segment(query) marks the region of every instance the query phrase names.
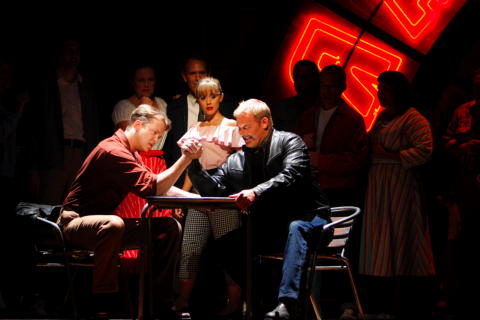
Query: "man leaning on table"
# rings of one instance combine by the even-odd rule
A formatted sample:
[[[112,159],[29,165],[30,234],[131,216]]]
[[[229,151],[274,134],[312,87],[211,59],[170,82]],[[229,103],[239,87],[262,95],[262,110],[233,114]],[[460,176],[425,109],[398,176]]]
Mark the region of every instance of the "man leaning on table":
[[[100,142],[85,160],[77,175],[63,204],[62,212],[57,222],[62,227],[67,243],[75,247],[93,249],[95,254],[92,290],[94,294],[96,317],[107,317],[106,311],[113,302],[112,298],[118,290],[118,254],[121,248],[136,247],[140,244],[141,234],[139,223],[135,221],[126,221],[111,213],[129,192],[142,197],[153,195],[182,196],[198,196],[181,190],[172,186],[192,160],[198,158],[202,151],[201,145],[192,141],[182,146],[182,155],[170,168],[156,175],[144,165],[138,152],[150,150],[169,127],[169,121],[165,114],[148,105],[141,105],[133,111],[126,130],[117,130],[114,135]],[[164,319],[175,316],[169,312],[173,299],[173,284],[181,235],[181,227],[175,219],[168,217],[156,219],[152,226],[153,233],[154,303],[155,312]],[[164,233],[167,236],[157,236]]]
[[[289,319],[298,302],[303,267],[306,261],[309,239],[326,223],[330,221],[330,217],[326,199],[311,174],[310,163],[307,148],[299,135],[288,132],[274,130],[269,107],[262,100],[250,99],[239,104],[234,113],[240,133],[246,143],[241,151],[232,154],[223,165],[214,172],[203,170],[197,160],[192,161],[188,169],[188,173],[194,185],[202,194],[208,195],[236,197],[237,206],[244,211],[249,210],[251,214],[255,249],[265,252],[281,251],[286,240],[282,280],[279,290],[279,304],[273,311],[266,314],[265,318]]]

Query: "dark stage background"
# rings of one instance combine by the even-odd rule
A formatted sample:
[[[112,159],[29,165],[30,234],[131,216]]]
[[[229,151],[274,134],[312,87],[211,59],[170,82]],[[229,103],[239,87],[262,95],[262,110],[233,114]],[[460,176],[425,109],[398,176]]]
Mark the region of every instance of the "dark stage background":
[[[7,56],[14,61],[17,85],[27,87],[54,65],[55,45],[64,38],[80,38],[82,45],[82,73],[94,82],[102,104],[105,126],[110,126],[109,117],[114,104],[119,100],[130,95],[129,86],[130,69],[139,62],[148,62],[154,65],[157,71],[157,95],[168,101],[175,95],[185,90],[180,75],[183,59],[191,55],[203,55],[211,62],[213,76],[220,78],[226,92],[239,99],[260,98],[272,102],[283,95],[280,91],[276,97],[275,89],[269,88],[268,80],[278,72],[273,63],[279,52],[283,40],[292,27],[291,22],[304,2],[297,0],[275,1],[263,1],[229,2],[199,2],[177,1],[167,4],[160,2],[140,2],[107,4],[76,1],[54,5],[46,2],[33,4],[2,4],[0,24],[0,55]],[[479,66],[480,55],[479,22],[480,4],[479,0],[469,0],[449,24],[427,55],[423,57],[413,82],[417,96],[418,106],[428,117],[432,117],[437,103],[447,86],[452,85],[468,88],[472,70]],[[335,1],[315,1],[330,7],[335,7]]]
[[[219,78],[225,91],[239,100],[255,97],[272,103],[284,94],[272,87],[269,81],[281,72],[274,63],[280,53],[284,39],[291,30],[291,24],[304,1],[296,0],[274,1],[227,1],[219,3],[209,1],[199,2],[173,1],[167,4],[161,1],[132,1],[127,4],[77,1],[70,1],[55,5],[50,2],[23,3],[4,0],[0,6],[0,56],[13,60],[16,85],[20,89],[27,89],[44,76],[47,70],[54,68],[55,46],[64,39],[79,39],[82,44],[81,72],[93,82],[101,104],[101,127],[104,138],[113,132],[111,113],[116,102],[130,95],[129,86],[130,70],[139,62],[150,62],[157,70],[157,94],[168,102],[175,95],[186,91],[180,75],[184,58],[193,55],[204,55],[211,63],[212,75]],[[469,0],[445,29],[429,52],[419,60],[419,67],[413,80],[417,108],[431,121],[438,137],[455,107],[468,98],[471,91],[471,76],[474,70],[480,66],[480,0]],[[430,222],[433,226],[432,238],[435,248],[443,248],[445,219],[432,210]],[[336,1],[315,1],[330,7],[335,7]],[[436,179],[428,180],[431,170],[425,177],[431,185],[435,184]],[[433,193],[436,186],[429,186]]]
[[[1,11],[4,18],[0,23],[2,55],[12,58],[15,64],[18,83],[22,86],[27,86],[43,76],[46,69],[54,65],[55,45],[62,39],[75,38],[80,39],[82,46],[81,71],[95,84],[107,120],[114,105],[117,101],[130,95],[129,87],[130,71],[137,62],[149,62],[157,69],[157,94],[168,102],[174,95],[186,91],[180,74],[184,58],[193,55],[205,56],[212,66],[212,75],[220,79],[225,91],[239,99],[262,96],[263,81],[270,71],[271,63],[300,1],[289,0],[276,4],[272,0],[258,4],[245,2],[217,4],[210,2],[192,4],[184,1],[178,1],[168,5],[157,2],[140,2],[127,5],[110,4],[108,9],[102,8],[105,4],[87,4],[81,1],[53,8],[50,4],[17,6]]]

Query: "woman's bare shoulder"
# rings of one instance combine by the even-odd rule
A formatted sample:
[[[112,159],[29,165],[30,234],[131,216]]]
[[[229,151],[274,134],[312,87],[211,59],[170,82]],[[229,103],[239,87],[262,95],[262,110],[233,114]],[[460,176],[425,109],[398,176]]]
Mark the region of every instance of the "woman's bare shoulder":
[[[224,125],[227,126],[235,126],[237,125],[236,120],[232,119],[225,118]]]

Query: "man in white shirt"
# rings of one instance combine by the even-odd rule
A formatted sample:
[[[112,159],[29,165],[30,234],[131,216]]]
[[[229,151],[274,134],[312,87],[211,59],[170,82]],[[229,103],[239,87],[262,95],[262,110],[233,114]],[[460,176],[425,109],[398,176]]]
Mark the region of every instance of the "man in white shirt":
[[[54,205],[62,203],[67,191],[86,155],[99,142],[98,108],[90,84],[79,74],[80,54],[80,43],[76,40],[67,40],[62,43],[58,53],[58,68],[47,77],[32,93],[32,102],[35,122],[35,127],[33,131],[33,141],[32,152],[39,175],[39,199],[41,203]]]

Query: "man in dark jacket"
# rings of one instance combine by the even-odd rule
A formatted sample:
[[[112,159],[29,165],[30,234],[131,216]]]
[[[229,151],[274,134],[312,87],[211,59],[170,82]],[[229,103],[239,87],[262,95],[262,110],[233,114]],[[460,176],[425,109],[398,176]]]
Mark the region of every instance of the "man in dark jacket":
[[[267,314],[266,318],[278,316],[287,320],[298,299],[303,267],[306,263],[308,244],[314,230],[319,230],[329,219],[329,210],[325,209],[327,201],[319,187],[312,178],[307,148],[300,137],[292,133],[273,130],[270,108],[263,102],[254,98],[240,103],[234,113],[240,133],[245,141],[243,150],[232,154],[216,172],[210,174],[201,168],[200,164],[194,160],[188,170],[192,182],[202,195],[235,196],[237,206],[245,213],[248,209],[251,214],[255,247],[261,251],[279,250],[278,244],[283,244],[288,232],[288,240],[285,247],[285,258],[283,268],[283,276],[279,291],[279,304],[275,310]],[[290,222],[290,231],[286,230]]]

